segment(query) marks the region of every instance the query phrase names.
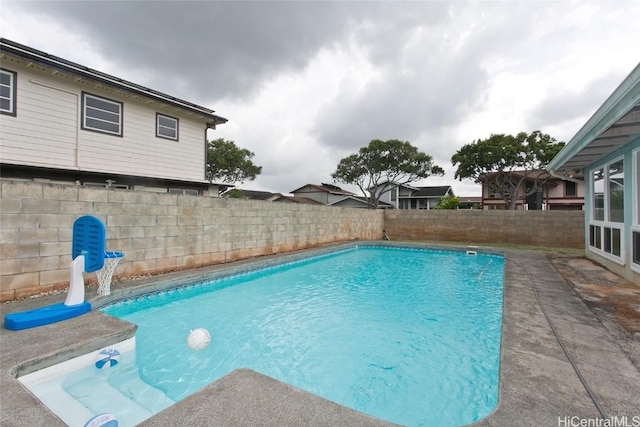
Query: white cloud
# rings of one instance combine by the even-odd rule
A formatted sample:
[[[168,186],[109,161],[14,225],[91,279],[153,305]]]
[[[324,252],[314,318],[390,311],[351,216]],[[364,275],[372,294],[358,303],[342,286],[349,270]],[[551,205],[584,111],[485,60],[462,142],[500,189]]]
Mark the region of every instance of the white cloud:
[[[230,121],[208,136],[229,139],[256,153],[255,162],[264,168],[257,180],[242,187],[284,193],[307,183],[328,182],[339,160],[375,139],[397,138],[411,141],[447,171],[446,177],[431,177],[417,185],[452,185],[458,195],[480,195],[477,184],[455,181],[450,158],[460,146],[491,134],[541,130],[563,141],[570,138],[637,63],[640,38],[640,1],[621,1],[431,2],[104,2],[2,2],[0,21],[3,37],[211,108]]]

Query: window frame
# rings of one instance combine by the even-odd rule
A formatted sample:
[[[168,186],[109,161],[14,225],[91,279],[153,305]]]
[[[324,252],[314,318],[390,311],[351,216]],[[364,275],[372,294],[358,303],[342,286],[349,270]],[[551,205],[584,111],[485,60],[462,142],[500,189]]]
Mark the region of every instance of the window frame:
[[[4,74],[9,75],[11,80],[9,87],[9,92],[10,110],[5,110],[0,108],[0,114],[12,116],[17,116],[17,72],[9,70],[4,68],[0,68],[0,73]]]
[[[577,183],[573,181],[565,180],[564,183],[564,189],[565,193],[564,196],[568,198],[569,197],[577,197],[578,195],[578,187]],[[573,192],[571,195],[568,188],[571,184],[573,187]]]
[[[589,218],[589,250],[620,265],[624,265],[626,243],[625,240],[625,228],[624,217],[622,222],[617,222],[611,221],[610,188],[611,188],[610,177],[610,168],[614,163],[622,162],[623,173],[628,166],[625,161],[624,156],[619,156],[589,171],[590,198],[591,206]],[[602,182],[603,190],[603,206],[602,219],[594,219],[596,206],[595,201],[595,185],[594,174],[602,169],[603,177]]]
[[[123,102],[111,99],[105,97],[82,91],[81,96],[81,129],[83,130],[121,137],[123,136],[123,126],[124,106]],[[96,127],[86,125],[87,113],[87,97],[93,98],[103,102],[105,102],[119,106],[118,118],[119,116],[118,125],[118,132],[114,132]],[[89,116],[89,118],[96,120],[96,118]],[[110,124],[115,122],[106,122]],[[113,112],[109,112],[114,114]]]
[[[175,117],[170,116],[157,112],[156,113],[156,134],[155,136],[159,138],[166,139],[178,142],[179,140],[179,119]],[[159,130],[161,126],[160,123],[160,118],[168,119],[175,121],[175,137],[171,137],[166,135],[162,135]],[[162,126],[165,127],[167,126]]]
[[[631,244],[630,265],[632,270],[640,274],[640,254],[635,252],[636,247],[634,239],[640,239],[640,156],[640,148],[631,151],[632,159],[632,175],[633,179],[632,188],[633,193],[632,196],[633,216],[630,231]],[[635,262],[637,258],[639,262]]]

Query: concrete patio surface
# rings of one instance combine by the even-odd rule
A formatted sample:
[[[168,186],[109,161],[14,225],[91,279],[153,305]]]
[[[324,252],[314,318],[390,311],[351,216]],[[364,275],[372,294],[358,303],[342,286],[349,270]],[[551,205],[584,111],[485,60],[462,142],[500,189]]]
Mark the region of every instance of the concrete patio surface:
[[[490,248],[502,252],[506,258],[499,403],[494,413],[473,425],[484,426],[570,426],[581,420],[593,420],[604,416],[640,426],[640,333],[625,328],[624,313],[633,319],[636,314],[632,298],[628,310],[616,311],[607,307],[603,297],[599,301],[578,290],[579,261],[591,262],[579,257],[558,257],[538,251]],[[394,425],[331,402],[247,369],[239,369],[143,422],[143,426],[191,425],[196,426],[337,426],[375,426]],[[135,335],[135,325],[108,316],[94,309],[88,314],[55,324],[21,331],[0,330],[0,426],[60,426],[65,425],[35,398],[16,378],[59,362],[118,342]],[[244,262],[114,284],[112,299],[143,293],[144,289],[157,288],[159,282],[174,283],[191,280],[219,270],[250,264]],[[65,294],[58,294],[0,305],[0,315],[64,301]],[[591,263],[589,277],[591,282],[598,283],[600,275],[608,281],[610,295],[615,295],[615,288],[631,294],[637,288]],[[93,298],[95,287],[87,290],[88,299],[95,305],[101,300]],[[446,418],[433,421],[446,424]],[[270,258],[277,261],[284,256]]]

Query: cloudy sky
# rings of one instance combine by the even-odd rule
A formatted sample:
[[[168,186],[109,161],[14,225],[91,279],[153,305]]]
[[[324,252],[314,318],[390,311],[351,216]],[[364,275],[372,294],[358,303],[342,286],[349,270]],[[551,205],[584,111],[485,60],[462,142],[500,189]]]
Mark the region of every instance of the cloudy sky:
[[[403,1],[259,2],[177,1],[0,1],[0,36],[210,108],[230,121],[208,136],[212,138],[225,138],[255,153],[254,163],[264,167],[261,176],[241,188],[287,193],[307,183],[332,182],[331,175],[340,159],[367,145],[371,139],[398,139],[408,141],[429,155],[446,171],[446,176],[423,179],[415,185],[452,185],[457,196],[480,196],[480,187],[468,181],[455,181],[451,157],[463,144],[498,133],[540,130],[560,140],[568,141],[640,60],[640,1]]]

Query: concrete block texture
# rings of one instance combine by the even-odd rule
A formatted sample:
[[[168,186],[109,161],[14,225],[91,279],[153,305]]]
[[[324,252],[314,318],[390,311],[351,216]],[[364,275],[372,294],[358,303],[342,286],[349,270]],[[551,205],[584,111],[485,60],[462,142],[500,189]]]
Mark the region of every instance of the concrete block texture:
[[[101,219],[107,228],[107,250],[123,250],[126,254],[115,272],[114,281],[137,276],[198,267],[235,260],[315,247],[324,244],[357,240],[378,240],[384,229],[392,240],[415,240],[483,243],[509,243],[538,246],[584,248],[584,221],[582,212],[550,211],[511,212],[507,211],[373,210],[219,198],[215,197],[167,194],[134,190],[87,188],[1,179],[2,191],[0,202],[2,207],[0,226],[2,233],[0,255],[6,268],[0,271],[2,301],[41,290],[46,286],[58,288],[68,286],[68,271],[65,266],[71,259],[71,232],[74,220],[81,215],[92,214]],[[95,279],[95,275],[87,275],[86,282]]]
[[[580,211],[523,211],[439,210],[425,210],[415,211],[395,210],[385,212],[384,228],[392,240],[415,240],[442,241],[485,244],[497,244],[502,243],[562,248],[584,249],[584,213]]]

